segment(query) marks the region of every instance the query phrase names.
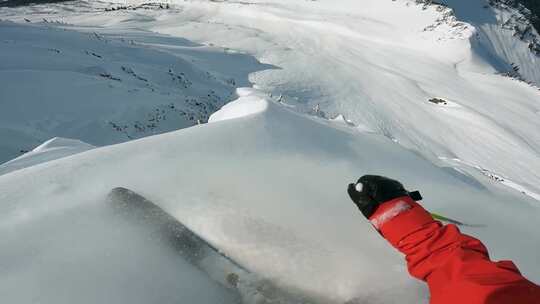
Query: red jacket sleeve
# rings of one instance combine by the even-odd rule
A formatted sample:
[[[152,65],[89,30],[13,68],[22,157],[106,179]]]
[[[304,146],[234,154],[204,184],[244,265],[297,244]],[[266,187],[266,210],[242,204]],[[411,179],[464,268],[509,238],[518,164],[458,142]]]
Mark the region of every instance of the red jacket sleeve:
[[[477,304],[507,304],[511,303],[530,304],[540,304],[540,287],[529,281],[522,276],[516,266],[510,261],[491,262],[486,247],[478,240],[472,237],[461,233],[457,227],[451,224],[443,226],[439,221],[435,221],[429,213],[409,197],[402,197],[382,204],[370,218],[371,222],[390,243],[405,255],[409,271],[411,275],[428,283],[431,295],[431,304],[454,304],[458,303]]]

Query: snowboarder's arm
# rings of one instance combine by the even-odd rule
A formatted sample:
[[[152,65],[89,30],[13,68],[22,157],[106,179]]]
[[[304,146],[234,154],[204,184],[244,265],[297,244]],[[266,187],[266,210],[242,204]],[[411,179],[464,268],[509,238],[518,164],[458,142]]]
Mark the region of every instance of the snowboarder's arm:
[[[349,186],[349,193],[354,202],[373,225],[394,247],[405,254],[409,271],[415,277],[429,283],[432,304],[461,303],[479,304],[484,303],[494,304],[513,303],[521,303],[526,304],[539,303],[540,295],[540,287],[525,279],[511,261],[491,262],[486,247],[477,239],[461,233],[457,227],[451,224],[444,226],[433,218],[427,211],[410,197],[399,182],[378,176],[365,176],[358,181],[364,185],[359,191],[354,184]]]
[[[538,303],[540,299],[540,288],[524,278],[514,264],[510,261],[493,262],[489,260],[489,256],[486,248],[479,240],[461,233],[455,225],[451,224],[443,226],[439,221],[435,221],[427,211],[409,197],[401,197],[382,204],[370,218],[371,222],[392,245],[400,251],[405,254],[409,271],[413,276],[428,283],[430,290],[432,303],[488,303],[492,304],[505,303]],[[396,212],[391,210],[402,210]]]

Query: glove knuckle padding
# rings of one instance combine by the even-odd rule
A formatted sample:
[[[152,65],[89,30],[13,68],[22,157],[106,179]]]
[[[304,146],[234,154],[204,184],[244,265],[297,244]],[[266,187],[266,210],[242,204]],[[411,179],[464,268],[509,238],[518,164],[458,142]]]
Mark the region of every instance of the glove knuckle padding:
[[[366,175],[361,177],[359,181],[363,183],[366,194],[373,198],[373,199],[379,203],[382,203],[386,201],[403,195],[407,195],[407,191],[406,191],[401,183],[395,180],[380,176]]]
[[[355,184],[350,184],[348,188],[348,193],[353,201],[364,215],[368,218],[373,214],[380,204],[402,196],[408,196],[408,193],[400,182],[383,176],[373,175],[365,175],[359,178],[356,184],[360,183],[362,184],[362,191],[357,191]]]

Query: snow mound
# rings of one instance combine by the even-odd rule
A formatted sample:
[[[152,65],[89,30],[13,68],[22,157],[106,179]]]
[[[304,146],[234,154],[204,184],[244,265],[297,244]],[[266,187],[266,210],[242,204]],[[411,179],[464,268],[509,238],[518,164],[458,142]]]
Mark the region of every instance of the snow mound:
[[[79,150],[83,151],[95,148],[95,146],[86,143],[79,140],[64,138],[58,137],[54,137],[35,148],[30,152],[41,153],[57,150]]]
[[[56,137],[47,141],[30,151],[12,160],[0,165],[0,175],[42,163],[65,157],[93,149],[95,146],[86,143],[78,140]]]
[[[349,126],[355,126],[353,122],[345,117],[344,115],[340,114],[335,117],[331,119],[330,120],[336,123],[337,123]]]
[[[210,123],[227,120],[248,116],[263,112],[268,108],[268,102],[266,99],[266,95],[254,89],[248,88],[237,88],[236,93],[239,97],[238,99],[225,105],[218,111],[211,115],[208,121]]]

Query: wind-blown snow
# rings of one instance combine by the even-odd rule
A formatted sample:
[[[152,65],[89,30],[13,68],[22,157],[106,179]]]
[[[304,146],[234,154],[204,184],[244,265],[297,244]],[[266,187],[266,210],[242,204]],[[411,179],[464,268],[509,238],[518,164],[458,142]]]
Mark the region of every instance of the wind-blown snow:
[[[329,303],[341,303],[357,297],[360,303],[427,303],[428,289],[406,273],[404,260],[376,232],[349,201],[345,187],[364,173],[383,174],[402,180],[409,190],[421,189],[427,209],[461,221],[487,227],[463,229],[486,243],[494,259],[513,259],[527,278],[540,283],[537,255],[540,245],[537,230],[540,183],[540,91],[526,83],[496,74],[513,60],[519,60],[527,77],[534,77],[539,65],[524,52],[524,45],[482,18],[497,18],[495,9],[464,11],[466,1],[452,1],[460,23],[441,22],[442,12],[430,5],[424,10],[410,1],[371,0],[313,1],[170,1],[170,9],[163,8],[104,11],[120,4],[88,1],[0,10],[0,18],[32,24],[1,23],[2,53],[12,58],[2,62],[0,102],[15,106],[0,114],[1,152],[7,142],[12,156],[22,144],[34,146],[53,136],[69,136],[94,144],[80,128],[80,121],[106,144],[120,141],[92,128],[105,120],[138,121],[157,106],[187,95],[167,71],[172,64],[176,77],[183,71],[199,86],[194,96],[205,95],[216,86],[223,102],[206,112],[214,112],[237,87],[256,86],[235,91],[239,98],[212,115],[210,123],[122,144],[100,148],[0,175],[0,293],[10,302],[72,303],[77,302],[153,303],[160,302],[234,303],[239,299],[212,283],[143,231],[116,218],[102,201],[111,188],[124,185],[145,195],[243,264],[284,285],[296,287]],[[195,124],[195,120],[164,126],[155,133]],[[57,84],[72,83],[73,90],[60,91]],[[156,94],[143,83],[148,74]],[[112,58],[104,64],[92,52]],[[72,111],[56,116],[66,103]],[[180,102],[181,110],[200,109]],[[30,64],[22,60],[38,54]],[[112,78],[122,74],[122,85]],[[105,42],[87,42],[100,36]],[[109,104],[108,98],[117,99],[120,104]],[[42,105],[55,104],[50,112]],[[127,61],[131,69],[121,69]],[[55,97],[68,96],[68,102]]]

